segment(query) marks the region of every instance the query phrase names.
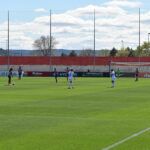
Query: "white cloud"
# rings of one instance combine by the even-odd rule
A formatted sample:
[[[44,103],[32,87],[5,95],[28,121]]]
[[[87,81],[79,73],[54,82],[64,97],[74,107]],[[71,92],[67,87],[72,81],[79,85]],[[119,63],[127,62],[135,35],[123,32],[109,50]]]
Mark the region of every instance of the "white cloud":
[[[117,47],[117,48],[121,47],[121,42],[123,39],[125,46],[129,46],[135,48],[138,44],[138,7],[142,5],[140,1],[118,0],[114,0],[100,5],[90,5],[72,10],[67,11],[63,13],[57,13],[53,12],[52,19],[52,34],[56,39],[59,43],[56,48],[70,48],[74,49],[91,48],[93,47],[93,13],[95,8],[96,16],[96,49]],[[10,26],[10,41],[12,45],[18,45],[15,47],[23,49],[28,49],[26,48],[33,49],[32,45],[34,40],[38,38],[42,35],[49,35],[49,13],[46,15],[36,17],[32,20],[28,21],[14,23],[12,22]],[[150,11],[144,11],[141,15],[141,38],[142,42],[147,39],[147,33],[149,32],[150,16]],[[7,22],[3,22],[0,26],[1,30],[7,29]],[[7,36],[7,32],[0,33],[4,38],[6,43]]]
[[[88,6],[81,8],[80,8],[73,10],[67,12],[67,14],[69,14],[73,16],[81,17],[85,15],[90,15],[94,13],[94,9],[95,11],[96,12],[98,16],[104,16],[109,15],[110,17],[113,16],[121,14],[121,15],[127,12],[121,8],[117,6],[113,6],[109,5],[105,6],[88,5]]]
[[[138,8],[142,6],[142,3],[138,1],[135,1],[131,0],[133,1],[129,0],[131,1],[127,0],[112,0],[110,1],[105,3],[104,5],[107,6],[118,6],[123,7],[134,8]]]
[[[36,12],[45,12],[43,13],[47,12],[47,10],[43,8],[39,8],[34,10]]]

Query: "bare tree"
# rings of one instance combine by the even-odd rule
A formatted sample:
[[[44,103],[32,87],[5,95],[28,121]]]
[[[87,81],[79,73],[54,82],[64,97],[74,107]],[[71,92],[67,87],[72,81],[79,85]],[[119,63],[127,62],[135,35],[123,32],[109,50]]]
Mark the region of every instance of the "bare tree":
[[[40,51],[40,53],[44,56],[48,56],[53,54],[53,51],[55,47],[58,43],[54,37],[51,37],[51,39],[50,38],[50,36],[41,36],[40,38],[34,41],[33,45],[36,49]],[[51,44],[51,45],[50,47],[50,42]],[[49,41],[51,40],[51,41],[51,42]]]

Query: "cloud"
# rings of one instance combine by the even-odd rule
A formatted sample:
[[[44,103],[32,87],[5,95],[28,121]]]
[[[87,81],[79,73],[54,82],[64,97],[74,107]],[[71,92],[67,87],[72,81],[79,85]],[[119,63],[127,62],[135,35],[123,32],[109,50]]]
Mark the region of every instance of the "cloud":
[[[101,6],[103,5],[99,6],[93,5],[88,5],[88,6],[81,8],[80,8],[73,10],[67,12],[67,14],[68,14],[79,17],[86,15],[90,15],[94,13],[94,9],[96,13],[99,17],[100,16],[109,15],[110,17],[113,16],[121,14],[121,15],[127,12],[121,8],[117,6],[108,5],[106,6]]]
[[[47,12],[47,10],[43,8],[37,8],[39,9],[35,9],[34,12],[45,12],[43,13]]]
[[[56,48],[78,49],[87,48],[93,48],[93,27],[94,23],[93,21],[94,9],[96,14],[96,49],[100,49],[116,47],[119,48],[121,47],[121,41],[123,40],[126,46],[134,48],[138,45],[138,17],[139,19],[138,12],[138,7],[142,5],[142,3],[138,1],[120,0],[114,0],[106,2],[100,5],[90,5],[67,11],[62,13],[58,13],[53,12],[52,17],[52,34],[56,39],[59,43]],[[13,48],[17,47],[23,49],[33,49],[33,41],[43,35],[49,35],[50,25],[50,18],[48,12],[43,15],[37,15],[32,19],[21,21],[16,21],[18,22],[12,20],[10,26],[10,42]],[[141,14],[141,42],[147,40],[147,34],[149,30],[150,15],[150,11],[143,11]],[[3,31],[1,33],[3,42],[6,43],[7,35],[6,28],[7,30],[7,22],[1,22],[0,27]],[[2,44],[6,46],[6,44]]]
[[[134,8],[138,8],[142,6],[142,3],[138,1],[134,1],[124,0],[112,0],[110,1],[105,3],[104,6],[116,6],[123,7]]]

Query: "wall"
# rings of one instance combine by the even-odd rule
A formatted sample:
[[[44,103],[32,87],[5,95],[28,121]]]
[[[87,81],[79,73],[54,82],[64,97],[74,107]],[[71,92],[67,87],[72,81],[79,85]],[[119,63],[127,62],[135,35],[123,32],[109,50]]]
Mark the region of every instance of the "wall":
[[[53,71],[54,68],[57,68],[58,71],[65,71],[67,67],[72,68],[77,71],[82,71],[86,72],[89,68],[90,71],[103,72],[109,72],[110,66],[116,70],[117,70],[118,67],[121,71],[126,72],[134,72],[135,70],[135,68],[139,68],[141,72],[150,72],[150,57],[102,57],[95,57],[97,58],[91,57],[8,57],[0,57],[0,71],[7,71],[8,67],[8,59],[11,67],[12,66],[14,69],[14,70],[18,70],[17,69],[20,64],[22,66],[24,71],[42,71],[46,72],[49,71]]]

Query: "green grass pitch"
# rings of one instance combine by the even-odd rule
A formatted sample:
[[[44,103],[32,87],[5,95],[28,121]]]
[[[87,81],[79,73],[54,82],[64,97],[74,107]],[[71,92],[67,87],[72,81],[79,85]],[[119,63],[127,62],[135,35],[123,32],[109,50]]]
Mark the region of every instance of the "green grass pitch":
[[[117,79],[116,88],[112,89],[110,79],[108,78],[77,78],[75,81],[75,89],[67,89],[67,83],[66,78],[60,78],[58,84],[55,83],[54,78],[23,78],[23,80],[19,81],[15,78],[15,86],[6,86],[7,82],[7,78],[0,78],[0,150],[100,150],[129,137],[132,135],[150,127],[150,79],[140,79],[139,82],[135,82],[133,78],[123,78]],[[150,131],[147,131],[119,145],[115,146],[112,150],[150,150]]]

